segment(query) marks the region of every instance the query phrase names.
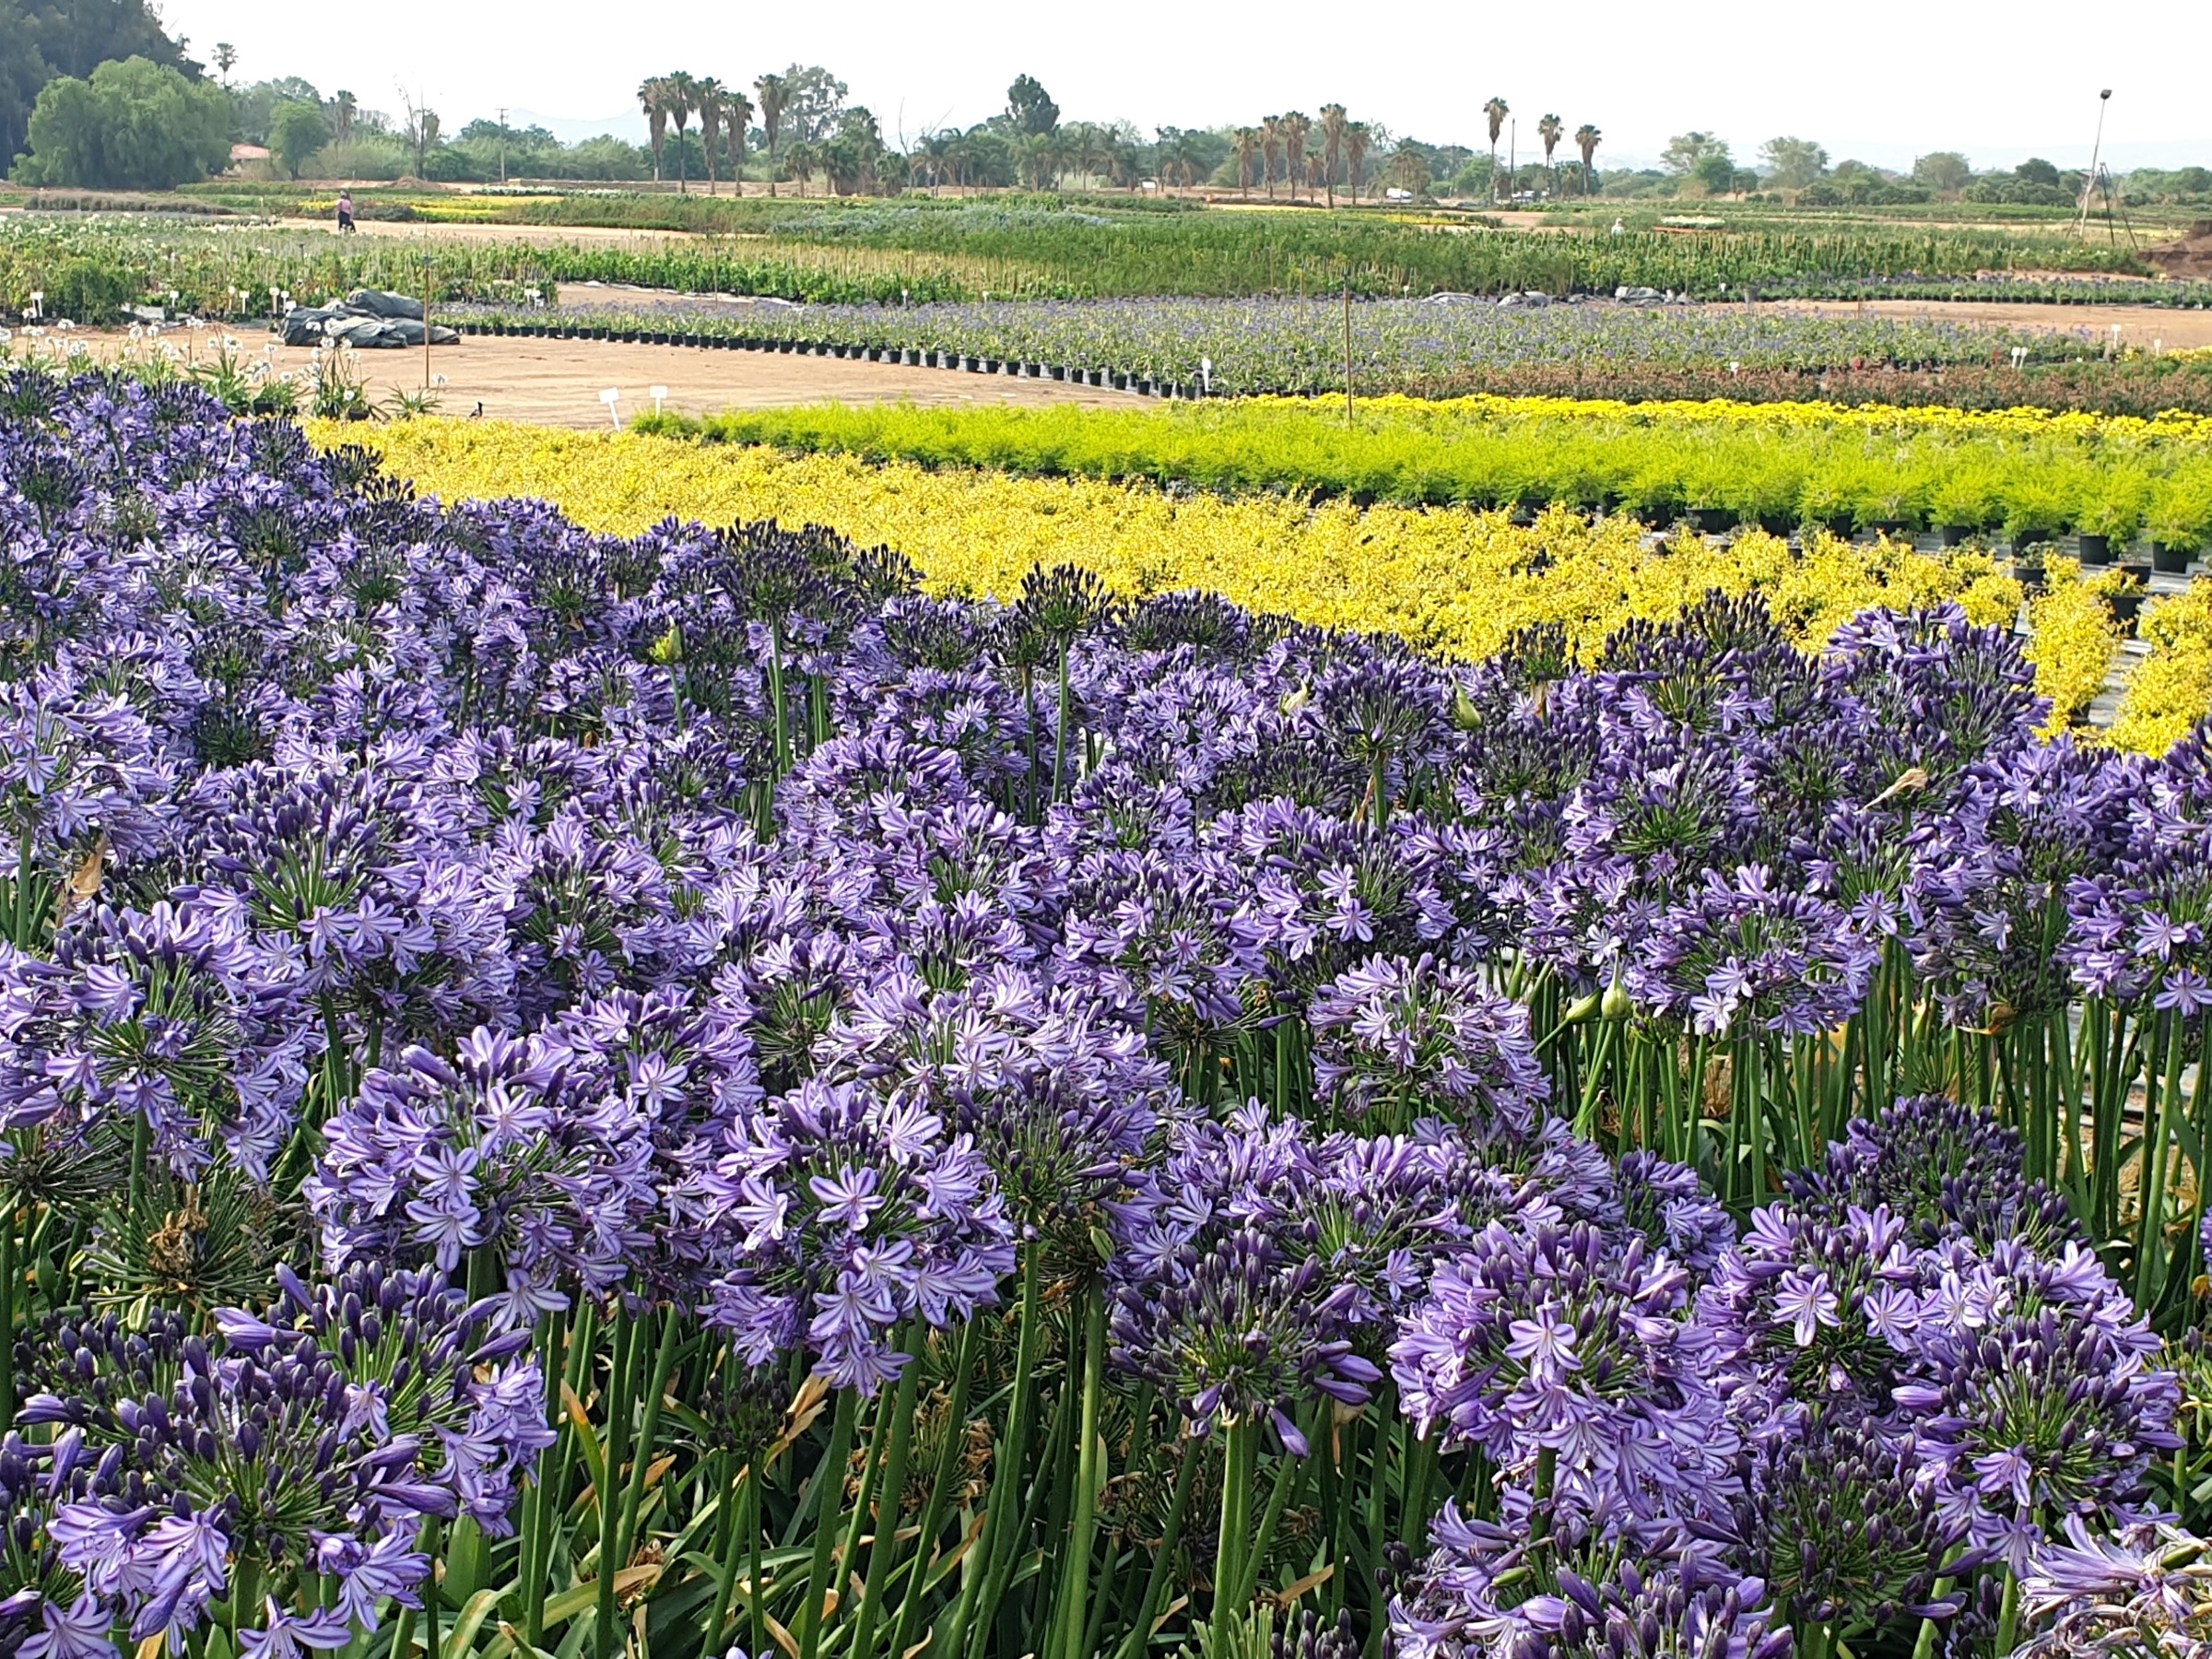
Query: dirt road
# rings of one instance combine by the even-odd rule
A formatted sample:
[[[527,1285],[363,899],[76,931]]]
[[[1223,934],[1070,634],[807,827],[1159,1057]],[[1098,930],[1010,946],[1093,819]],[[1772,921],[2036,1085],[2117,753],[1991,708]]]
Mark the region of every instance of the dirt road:
[[[652,387],[665,387],[665,406],[683,413],[706,414],[731,408],[771,408],[830,401],[861,404],[905,400],[925,406],[1079,404],[1103,407],[1131,407],[1142,402],[1133,394],[1060,382],[782,354],[588,341],[470,337],[430,352],[442,413],[468,417],[480,404],[487,418],[585,430],[611,424],[603,391],[618,391],[622,419],[653,406]],[[369,377],[371,397],[381,404],[394,390],[420,391],[425,356],[419,349],[358,352],[354,361]],[[101,355],[152,348],[115,333],[74,335]],[[311,352],[276,347],[269,355],[277,371],[307,379]],[[196,335],[180,329],[162,337],[203,355],[219,347],[221,335],[212,329]],[[235,335],[241,356],[262,357],[272,336],[250,332]]]

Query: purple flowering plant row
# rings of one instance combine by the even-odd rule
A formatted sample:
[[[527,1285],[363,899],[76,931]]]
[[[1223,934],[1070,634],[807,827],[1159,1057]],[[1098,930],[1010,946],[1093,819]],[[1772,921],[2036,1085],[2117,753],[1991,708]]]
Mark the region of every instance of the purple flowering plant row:
[[[1260,1659],[2075,1653],[2133,1639],[2202,1644],[2211,1371],[2200,1333],[2212,749],[2201,736],[2154,760],[2049,743],[2015,641],[1947,611],[1865,615],[1808,658],[1750,601],[1623,631],[1586,667],[1542,630],[1471,666],[1178,593],[1122,604],[1074,570],[1036,572],[1010,605],[928,596],[896,553],[767,524],[598,537],[525,500],[441,508],[279,421],[233,420],[194,388],[21,373],[0,382],[0,1316],[11,1335],[0,1371],[0,1651],[27,1659],[598,1659],[784,1653],[791,1659]]]

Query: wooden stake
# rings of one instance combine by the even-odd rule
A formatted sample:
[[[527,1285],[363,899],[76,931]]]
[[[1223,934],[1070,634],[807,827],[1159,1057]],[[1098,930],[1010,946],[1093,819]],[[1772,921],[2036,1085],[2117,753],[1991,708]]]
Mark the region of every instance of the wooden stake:
[[[1347,276],[1343,288],[1344,349],[1345,389],[1347,427],[1352,424],[1354,412],[1353,371],[1351,306]]]

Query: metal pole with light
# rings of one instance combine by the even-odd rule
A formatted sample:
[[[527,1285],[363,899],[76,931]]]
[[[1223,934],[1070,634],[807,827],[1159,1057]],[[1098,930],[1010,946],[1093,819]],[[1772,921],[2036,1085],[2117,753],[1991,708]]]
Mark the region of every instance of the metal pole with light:
[[[2077,221],[2077,237],[2086,236],[2086,226],[2091,194],[2096,186],[2099,162],[2100,159],[2101,131],[2112,90],[2108,88],[2100,91],[2100,109],[2090,166],[2085,178],[2080,199]]]

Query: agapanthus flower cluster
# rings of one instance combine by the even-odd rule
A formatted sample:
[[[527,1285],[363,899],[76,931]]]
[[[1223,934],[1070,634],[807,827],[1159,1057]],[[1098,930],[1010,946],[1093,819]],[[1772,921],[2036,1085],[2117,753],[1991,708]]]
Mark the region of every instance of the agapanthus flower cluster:
[[[1997,1123],[1991,1113],[1937,1095],[1900,1099],[1871,1118],[1853,1120],[1841,1141],[1830,1144],[1823,1166],[1787,1173],[1784,1182],[1800,1209],[1841,1221],[1851,1208],[1887,1210],[1908,1227],[1914,1243],[1930,1245],[1957,1237],[1991,1251],[2005,1241],[2018,1241],[2041,1253],[2053,1253],[2081,1236],[2063,1194],[2026,1177],[2020,1134]]]
[[[468,1516],[493,1536],[508,1531],[516,1485],[553,1438],[544,1420],[544,1384],[522,1334],[496,1335],[488,1312],[426,1276],[366,1267],[311,1287],[286,1273],[282,1296],[265,1312],[223,1312],[212,1339],[191,1332],[174,1315],[158,1315],[143,1335],[107,1316],[61,1316],[18,1347],[33,1383],[21,1420],[46,1435],[43,1528],[57,1563],[77,1577],[82,1596],[41,1617],[88,1646],[114,1626],[138,1641],[164,1632],[180,1641],[227,1592],[236,1563],[252,1561],[272,1597],[263,1638],[331,1647],[356,1630],[373,1630],[385,1600],[416,1606],[431,1563],[414,1545],[421,1519]],[[303,1619],[288,1610],[294,1592],[322,1573],[337,1585],[335,1604]],[[262,1618],[256,1608],[239,1610],[241,1629]]]
[[[1477,1446],[1539,1502],[1571,1501],[1584,1509],[1627,1498],[1641,1511],[1700,1504],[1728,1452],[1726,1429],[1699,1329],[1688,1318],[1691,1284],[1683,1266],[1633,1237],[1621,1249],[1590,1223],[1520,1230],[1494,1221],[1433,1276],[1429,1299],[1403,1322],[1390,1356],[1404,1406],[1424,1431],[1440,1429],[1445,1443]]]
[[[157,1150],[182,1170],[204,1167],[220,1149],[249,1171],[264,1176],[288,1139],[319,1032],[306,1017],[298,982],[274,959],[206,905],[161,900],[142,911],[101,905],[76,919],[56,941],[52,960],[11,951],[0,963],[0,1109],[11,1127],[52,1124],[78,1135],[143,1122]]]
[[[1404,1129],[1418,1116],[1443,1113],[1475,1135],[1526,1134],[1547,1090],[1547,1081],[1535,1061],[1526,1009],[1490,992],[1474,971],[1444,964],[1428,953],[1418,958],[1375,957],[1325,985],[1308,1007],[1317,1094],[1348,1120]]]
[[[997,1300],[999,1283],[1014,1265],[1014,1228],[971,1137],[949,1132],[939,1116],[916,1100],[886,1099],[859,1083],[811,1081],[735,1115],[698,1178],[698,1189],[718,1216],[716,1251],[705,1304],[707,1322],[724,1331],[747,1364],[759,1365],[804,1350],[817,1374],[867,1394],[898,1376],[911,1356],[896,1341],[898,1327],[910,1319],[945,1327]]]

